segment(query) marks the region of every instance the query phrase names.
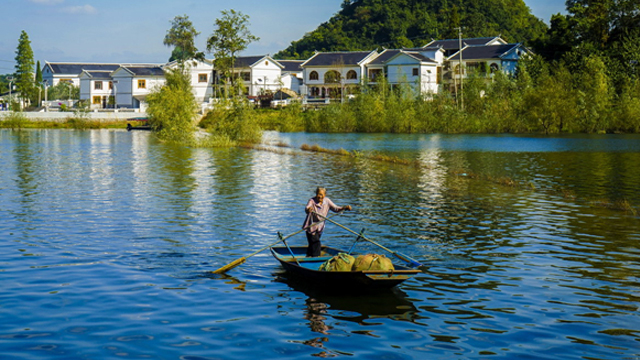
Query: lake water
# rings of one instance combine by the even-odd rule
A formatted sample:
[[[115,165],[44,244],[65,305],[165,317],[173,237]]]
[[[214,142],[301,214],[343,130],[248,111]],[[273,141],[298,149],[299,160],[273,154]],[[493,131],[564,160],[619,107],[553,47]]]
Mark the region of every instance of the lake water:
[[[558,137],[504,136],[265,134],[266,143],[285,142],[293,148],[277,152],[242,149],[195,149],[159,143],[150,133],[109,130],[0,130],[0,359],[294,359],[320,357],[359,359],[640,359],[640,136],[611,135]],[[221,277],[208,272],[274,242],[278,231],[286,235],[299,229],[304,217],[303,206],[318,185],[328,188],[328,197],[338,204],[351,204],[355,210],[335,219],[353,229],[367,228],[368,237],[423,262],[422,272],[392,291],[375,294],[338,294],[315,291],[314,285],[291,281],[266,250]],[[295,150],[305,143],[416,160],[406,165]],[[329,224],[322,241],[335,247],[350,248],[355,236]],[[384,253],[381,249],[359,243],[355,251]],[[306,243],[303,234],[290,240],[291,245]]]

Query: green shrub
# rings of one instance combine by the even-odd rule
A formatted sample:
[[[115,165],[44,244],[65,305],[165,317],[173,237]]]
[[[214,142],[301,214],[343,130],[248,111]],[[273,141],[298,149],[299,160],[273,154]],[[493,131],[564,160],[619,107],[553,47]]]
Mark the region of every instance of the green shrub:
[[[14,129],[20,129],[24,128],[28,120],[22,112],[10,112],[9,114],[2,117],[2,121],[1,123],[2,127]]]

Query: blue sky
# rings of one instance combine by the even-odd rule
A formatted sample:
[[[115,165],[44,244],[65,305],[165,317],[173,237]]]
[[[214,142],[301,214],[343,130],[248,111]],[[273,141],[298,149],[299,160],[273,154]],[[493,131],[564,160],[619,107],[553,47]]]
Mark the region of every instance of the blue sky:
[[[251,32],[262,39],[258,42],[251,44],[243,55],[273,54],[289,45],[292,41],[297,40],[339,11],[342,0],[281,0],[277,1],[235,0],[69,0],[2,0],[0,7],[2,18],[2,28],[0,32],[0,74],[13,72],[15,53],[21,31],[25,30],[29,36],[36,60],[57,62],[64,61],[89,62],[141,62],[164,63],[169,57],[172,50],[162,45],[163,38],[170,27],[170,21],[177,15],[187,14],[200,34],[196,39],[196,45],[204,51],[206,44],[206,38],[212,33],[214,20],[220,16],[220,11],[232,8],[250,16]],[[565,11],[564,0],[525,0],[534,15],[548,22],[552,14]]]

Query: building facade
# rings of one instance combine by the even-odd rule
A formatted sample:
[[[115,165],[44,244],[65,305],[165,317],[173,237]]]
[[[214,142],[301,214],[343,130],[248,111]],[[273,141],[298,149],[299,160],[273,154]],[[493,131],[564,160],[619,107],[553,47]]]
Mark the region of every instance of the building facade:
[[[308,60],[277,60],[268,55],[237,57],[232,70],[233,75],[243,83],[246,96],[253,97],[280,92],[294,98],[295,93],[308,100],[341,100],[353,96],[357,86],[380,84],[382,80],[392,87],[407,85],[426,98],[445,89],[454,91],[469,74],[490,75],[498,71],[513,75],[520,60],[532,53],[521,44],[510,44],[499,37],[486,38],[434,40],[421,48],[407,49],[386,49],[382,51],[317,52]],[[165,71],[178,69],[179,63],[157,64],[63,63],[45,62],[43,69],[43,78],[50,87],[62,82],[67,82],[80,87],[80,99],[89,101],[93,109],[114,108],[144,109],[147,95],[155,88],[162,86],[165,82]],[[191,60],[184,64],[189,74],[195,98],[204,109],[222,95],[223,80],[216,71],[214,60]]]

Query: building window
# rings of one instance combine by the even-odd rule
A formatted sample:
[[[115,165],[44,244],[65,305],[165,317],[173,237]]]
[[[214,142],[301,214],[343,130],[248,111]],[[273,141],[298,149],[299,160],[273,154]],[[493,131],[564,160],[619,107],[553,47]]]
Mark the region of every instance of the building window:
[[[251,81],[251,73],[249,72],[242,72],[241,75],[242,80],[246,82],[247,81]]]
[[[103,82],[101,81],[95,81],[94,84],[94,90],[102,90],[103,88]]]
[[[499,71],[499,67],[498,64],[494,63],[493,62],[490,66],[490,69],[491,73],[494,73]]]
[[[414,76],[418,76],[419,74],[419,69],[417,68],[413,68],[412,71],[412,75]]]
[[[109,81],[109,90],[113,90],[113,82],[111,81]]]
[[[269,64],[269,62],[267,61],[265,61],[265,65],[268,66]]]
[[[378,78],[382,76],[382,69],[370,69],[369,72],[369,80],[375,82]]]
[[[92,104],[96,105],[100,105],[102,103],[102,99],[101,96],[93,96],[92,99]]]
[[[319,80],[319,76],[317,72],[316,71],[312,71],[309,75],[309,80]]]
[[[349,80],[357,80],[357,74],[355,70],[351,70],[347,72],[346,78]]]
[[[138,81],[138,89],[146,89],[146,80],[141,80],[143,79],[139,80]]]
[[[198,82],[201,83],[207,83],[208,81],[208,74],[199,74],[198,77]]]
[[[341,79],[341,76],[339,72],[334,70],[329,70],[331,71],[327,71],[324,76],[324,82],[327,83],[339,83]]]
[[[72,83],[74,82],[70,79],[60,79],[59,82],[64,83],[74,84]]]

